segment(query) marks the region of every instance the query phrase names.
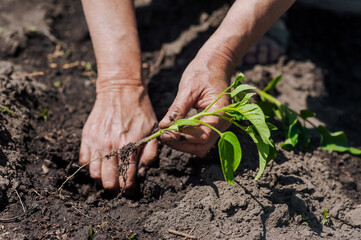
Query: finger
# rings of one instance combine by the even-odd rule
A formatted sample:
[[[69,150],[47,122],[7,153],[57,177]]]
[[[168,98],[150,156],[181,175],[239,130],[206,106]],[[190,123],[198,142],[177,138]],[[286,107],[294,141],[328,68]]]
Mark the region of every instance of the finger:
[[[115,190],[119,188],[118,173],[118,160],[117,156],[113,156],[109,158],[103,158],[101,168],[102,184],[104,188],[104,189]]]
[[[101,169],[102,157],[100,152],[101,151],[95,150],[91,156],[89,167],[90,176],[99,184],[101,183]]]
[[[155,161],[158,153],[158,144],[156,138],[145,145],[141,154],[140,157],[138,168],[138,173],[140,176],[144,176],[147,168]]]
[[[189,91],[182,89],[180,89],[177,94],[176,98],[175,99],[164,118],[159,122],[159,127],[161,128],[165,128],[171,125],[175,120],[180,119],[185,117],[191,108],[194,103],[194,99],[192,95]]]
[[[174,141],[178,141],[182,142],[186,141],[190,143],[199,144],[204,144],[211,139],[217,139],[218,135],[216,132],[207,126],[200,124],[196,126],[189,126],[182,129],[182,133],[168,132],[164,132],[161,137],[161,140],[165,142]],[[207,116],[200,119],[201,121],[214,127],[222,132],[226,130],[231,124],[228,122],[218,117],[214,116]],[[217,101],[208,111],[212,111],[223,107],[229,105],[229,99],[225,97]]]
[[[79,163],[82,165],[88,164],[90,160],[90,152],[88,146],[82,142],[80,149],[79,159]],[[89,167],[88,165],[87,168]]]
[[[124,189],[127,194],[132,195],[135,193],[136,186],[136,182],[137,164],[138,155],[137,153],[133,153],[129,158],[129,162],[124,164],[123,162],[119,167],[120,169],[119,184],[120,188]],[[124,175],[122,175],[123,171],[121,171],[126,169],[127,170]]]

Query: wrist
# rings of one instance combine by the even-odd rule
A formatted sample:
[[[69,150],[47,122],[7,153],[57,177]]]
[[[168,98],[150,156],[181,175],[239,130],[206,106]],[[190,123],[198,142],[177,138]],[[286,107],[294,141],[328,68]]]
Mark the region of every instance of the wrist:
[[[235,68],[239,61],[236,53],[234,49],[227,44],[227,42],[220,41],[214,38],[210,38],[198,52],[197,57],[201,58],[206,59],[207,63],[210,67],[213,67],[221,69],[226,72],[227,76],[231,76]]]
[[[101,64],[98,68],[98,76],[96,84],[96,93],[107,92],[117,92],[122,91],[125,87],[130,86],[137,87],[144,86],[142,79],[141,74],[140,68],[136,70],[137,69],[128,69],[126,70],[117,66],[115,67],[111,67],[108,65],[105,67],[101,67]]]

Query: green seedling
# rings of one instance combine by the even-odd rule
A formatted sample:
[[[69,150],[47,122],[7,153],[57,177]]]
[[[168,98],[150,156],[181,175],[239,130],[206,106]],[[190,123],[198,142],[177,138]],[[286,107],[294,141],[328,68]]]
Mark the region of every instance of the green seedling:
[[[59,81],[57,81],[53,83],[53,85],[55,88],[59,88],[61,86],[61,82]]]
[[[30,26],[27,28],[28,32],[29,32],[33,33],[37,31],[37,27],[35,26]]]
[[[303,213],[301,214],[302,222],[305,226],[308,226],[309,224],[307,221],[306,215]]]
[[[299,112],[299,113],[284,105],[268,93],[267,91],[275,88],[281,79],[281,74],[275,78],[262,90],[256,89],[256,91],[259,95],[261,100],[258,104],[262,109],[268,118],[276,118],[281,120],[286,139],[281,145],[282,149],[289,151],[295,149],[295,147],[307,147],[311,141],[310,129],[306,127],[306,122],[310,124],[321,136],[321,140],[320,145],[322,149],[340,152],[349,152],[355,155],[361,155],[361,150],[353,147],[349,147],[346,134],[342,131],[332,133],[323,126],[316,126],[308,119],[316,116],[315,113],[306,109]]]
[[[231,123],[249,135],[255,143],[257,147],[259,155],[259,169],[255,179],[258,180],[261,176],[267,164],[276,157],[276,150],[273,142],[270,136],[270,129],[274,130],[278,128],[265,121],[265,116],[261,108],[256,104],[250,103],[250,99],[256,93],[248,93],[245,91],[257,89],[255,87],[241,83],[244,78],[244,74],[239,74],[236,78],[232,85],[227,88],[208,106],[201,112],[186,119],[181,119],[176,121],[169,127],[161,129],[150,136],[138,141],[134,145],[133,150],[151,140],[160,137],[164,132],[169,131],[180,132],[185,126],[205,125],[219,134],[220,138],[218,142],[219,153],[223,174],[226,181],[233,186],[234,180],[234,173],[240,164],[242,156],[242,152],[240,144],[237,137],[233,132],[229,131],[222,132],[218,129],[202,121],[202,117],[209,116],[215,116]],[[228,95],[233,99],[233,103],[220,109],[208,111],[217,101],[221,99],[224,95]]]
[[[93,240],[94,238],[94,234],[92,225],[90,225],[89,228],[89,235],[88,239]]]
[[[65,58],[69,60],[71,57],[73,53],[72,49],[66,49],[65,52]]]
[[[48,119],[48,117],[49,109],[44,109],[42,113],[43,114],[41,114],[37,117],[40,119],[42,119],[46,122]]]
[[[92,69],[92,64],[90,62],[86,62],[84,67],[86,71],[91,71]]]
[[[10,109],[0,104],[0,111],[3,113],[10,114],[8,115],[13,115],[14,113],[14,111],[10,110]]]
[[[328,214],[328,212],[325,208],[325,210],[323,210],[323,217],[321,221],[321,222],[324,226],[327,222],[327,218],[328,220],[330,218]]]
[[[208,106],[201,112],[186,119],[180,119],[174,122],[171,126],[159,130],[151,135],[140,140],[134,143],[129,143],[117,151],[112,152],[100,158],[110,159],[113,155],[120,158],[119,169],[119,175],[123,176],[123,180],[126,181],[125,175],[129,164],[128,158],[130,154],[146,143],[161,136],[164,132],[168,131],[181,132],[186,126],[204,125],[218,133],[220,137],[218,144],[219,155],[223,173],[225,179],[230,185],[234,185],[234,173],[237,169],[241,161],[242,155],[242,150],[239,141],[235,134],[230,131],[221,132],[220,130],[202,121],[202,117],[209,116],[213,116],[218,117],[231,123],[249,135],[256,145],[258,150],[259,160],[259,169],[255,179],[256,181],[260,178],[269,162],[276,157],[277,152],[273,141],[270,137],[270,130],[276,130],[278,128],[265,120],[277,118],[282,122],[286,138],[281,147],[286,150],[291,150],[298,146],[306,147],[310,144],[311,138],[310,131],[306,126],[306,122],[310,123],[321,135],[321,147],[325,150],[330,150],[340,152],[349,152],[353,154],[361,154],[361,150],[348,146],[346,134],[342,131],[333,133],[329,132],[324,126],[316,126],[308,120],[316,115],[308,110],[302,110],[298,113],[284,105],[265,91],[276,88],[277,84],[281,81],[281,74],[275,78],[262,90],[246,84],[241,84],[245,77],[242,73],[237,76],[232,85],[227,88]],[[233,103],[220,109],[208,111],[217,101],[221,99],[224,95],[228,95],[233,99]],[[88,164],[82,166],[64,181],[58,190],[60,193],[65,183],[70,179],[78,172]],[[260,97],[260,101],[256,104],[250,102],[251,97],[257,93]],[[46,122],[48,110],[46,109],[41,116]],[[304,224],[308,225],[303,216]],[[98,157],[88,162],[96,161]],[[246,92],[250,90],[255,92]]]

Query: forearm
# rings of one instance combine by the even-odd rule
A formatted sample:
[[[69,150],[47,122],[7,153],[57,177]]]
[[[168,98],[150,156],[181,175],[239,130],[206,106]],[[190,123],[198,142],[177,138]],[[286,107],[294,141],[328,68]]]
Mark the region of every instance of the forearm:
[[[97,86],[97,92],[111,88],[116,88],[124,84],[141,84],[141,56],[137,28],[133,4],[133,0],[108,0],[104,1],[94,0],[82,0],[83,7],[92,40],[97,62],[98,75]]]
[[[206,43],[198,53],[201,56],[210,59],[215,59],[214,64],[226,70],[231,74],[234,68],[252,45],[257,41],[286,10],[293,4],[295,0],[251,0],[237,0],[231,8],[222,23],[217,30]]]

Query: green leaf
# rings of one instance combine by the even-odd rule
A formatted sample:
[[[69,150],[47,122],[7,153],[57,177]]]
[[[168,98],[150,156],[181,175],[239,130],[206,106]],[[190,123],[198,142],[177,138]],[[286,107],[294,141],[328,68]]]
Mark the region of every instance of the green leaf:
[[[258,104],[266,116],[267,116],[272,119],[274,119],[275,114],[275,110],[278,109],[276,105],[270,102],[266,101],[260,101],[256,104]]]
[[[237,77],[235,79],[232,85],[233,89],[234,88],[238,87],[245,78],[245,77],[243,73],[239,73]]]
[[[268,122],[266,122],[267,126],[268,126],[269,130],[273,131],[274,130],[278,130],[278,128],[274,125]]]
[[[282,75],[278,75],[278,76],[271,80],[270,83],[262,90],[266,92],[267,91],[275,88],[278,84],[282,78]]]
[[[270,144],[269,137],[270,139],[270,131],[265,121],[265,117],[260,107],[256,104],[244,104],[246,105],[239,106],[238,111],[243,115],[254,125],[261,138],[265,143]]]
[[[242,84],[240,85],[233,90],[230,94],[231,94],[231,97],[234,97],[241,92],[252,89],[256,89],[256,88],[247,84]]]
[[[340,152],[345,152],[347,151],[355,155],[361,155],[361,150],[353,147],[349,147],[347,138],[346,134],[342,131],[332,133],[328,131],[325,127],[321,126],[320,125],[317,129],[318,131],[321,135],[321,142],[320,144],[322,149]]]
[[[311,117],[315,117],[316,115],[315,113],[309,110],[305,109],[306,110],[301,110],[300,113],[301,118],[306,119]]]
[[[328,211],[326,210],[327,209],[323,210],[323,217],[321,221],[321,222],[324,226],[327,222],[327,219],[329,219]]]
[[[303,147],[308,147],[311,141],[311,137],[310,130],[304,127],[302,127],[301,133],[299,137],[299,144]]]
[[[236,110],[228,110],[228,109],[224,111],[226,114],[234,118],[234,120],[239,121],[244,120],[248,120],[245,116],[238,111]]]
[[[57,81],[53,83],[53,86],[57,88],[59,88],[61,86],[61,82],[59,81]]]
[[[243,105],[248,104],[252,96],[253,96],[257,93],[247,93],[242,99],[239,103],[241,105]]]
[[[294,149],[294,146],[292,144],[292,140],[289,138],[288,138],[283,142],[285,143],[280,144],[281,148],[287,151],[290,151]]]
[[[92,225],[90,225],[89,228],[89,239],[93,240],[94,239],[94,235]]]
[[[238,167],[241,161],[242,155],[240,144],[235,134],[229,131],[223,133],[218,143],[219,154],[221,162],[222,169],[225,179],[230,185],[234,185],[234,173]]]
[[[48,118],[49,109],[44,109],[42,113],[42,114],[39,115],[38,118],[41,118],[46,122]]]
[[[254,126],[250,126],[245,129],[245,130],[250,136],[256,144],[258,150],[259,158],[259,169],[257,174],[255,178],[255,181],[259,179],[263,173],[267,165],[272,159],[276,158],[277,152],[272,141],[270,140],[269,139],[270,144],[265,143],[257,132]]]
[[[296,117],[293,121],[289,127],[288,132],[288,137],[291,141],[291,145],[294,147],[296,146],[299,140],[299,136],[301,132],[302,125],[299,122],[296,115]]]

